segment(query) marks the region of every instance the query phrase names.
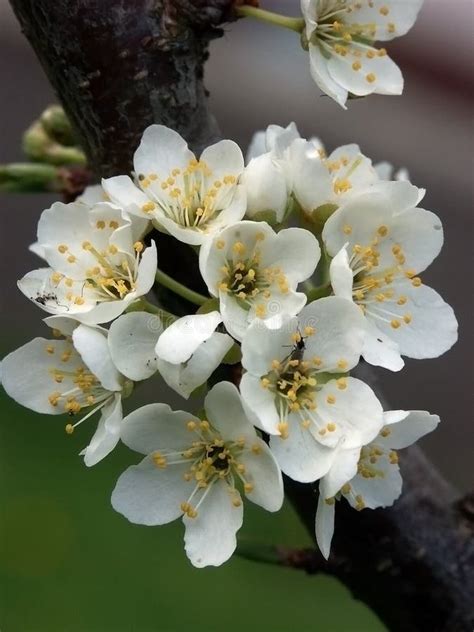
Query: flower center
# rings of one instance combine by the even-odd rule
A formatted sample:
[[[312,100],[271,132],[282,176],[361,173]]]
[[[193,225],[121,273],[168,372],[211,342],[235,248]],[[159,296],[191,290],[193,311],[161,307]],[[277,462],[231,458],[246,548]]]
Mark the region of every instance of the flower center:
[[[279,267],[268,267],[262,268],[260,264],[261,256],[260,251],[256,246],[251,253],[247,254],[247,248],[242,242],[236,241],[232,247],[233,258],[228,258],[221,270],[222,274],[221,281],[218,287],[220,291],[232,294],[243,308],[248,310],[257,298],[266,301],[272,297],[271,287],[277,285],[281,293],[286,294],[290,289],[285,275]],[[263,318],[266,314],[266,306],[263,302],[257,305],[257,316]],[[218,241],[217,248],[220,245]]]
[[[85,280],[80,294],[76,294],[71,290],[65,293],[66,299],[77,305],[85,304],[84,289],[93,291],[95,300],[100,301],[121,300],[135,290],[139,263],[144,247],[141,242],[136,242],[133,246],[135,253],[121,252],[114,244],[110,244],[106,249],[101,251],[91,241],[84,241],[81,246],[82,250],[87,252],[95,261],[96,265],[84,267],[83,274]],[[71,249],[67,244],[59,244],[58,251],[65,255],[67,263],[81,265],[81,259]],[[51,281],[57,285],[62,282],[69,288],[73,288],[74,280],[54,271]],[[115,224],[118,229],[118,222],[109,222]],[[103,223],[99,221],[98,226]]]
[[[274,359],[271,364],[269,372],[261,378],[261,387],[271,390],[275,397],[275,402],[280,418],[278,428],[281,438],[285,440],[289,435],[288,415],[295,413],[300,417],[302,427],[316,432],[322,440],[325,435],[329,436],[337,430],[337,424],[318,413],[318,393],[322,390],[322,386],[328,379],[336,376],[322,373],[324,359],[318,356],[314,356],[309,360],[304,358],[307,353],[305,342],[306,338],[315,335],[316,331],[313,327],[307,326],[302,333],[298,331],[291,336],[290,353],[282,360]],[[335,388],[344,391],[347,387],[346,377],[340,377],[335,380]],[[341,358],[337,364],[341,371],[346,371],[348,365],[346,360]],[[329,393],[326,398],[326,404],[336,404],[336,395]]]
[[[152,214],[159,210],[167,217],[183,227],[191,228],[205,232],[207,224],[215,217],[218,212],[230,204],[238,178],[232,175],[226,175],[219,179],[213,178],[213,172],[205,162],[192,159],[184,169],[174,168],[163,178],[153,173],[147,175],[143,174],[138,174],[138,181],[139,185],[153,201],[145,204],[142,208],[144,212]]]
[[[182,511],[190,518],[196,518],[200,506],[213,484],[219,480],[226,482],[234,506],[240,506],[241,500],[239,493],[236,488],[236,483],[241,483],[245,494],[253,491],[254,485],[246,478],[246,469],[244,465],[239,459],[245,449],[250,449],[255,454],[260,454],[261,450],[259,445],[247,446],[244,438],[240,438],[233,441],[224,441],[221,437],[211,426],[207,420],[199,422],[192,420],[186,424],[189,431],[195,435],[196,440],[192,441],[189,448],[181,452],[157,451],[153,452],[153,460],[157,468],[163,469],[176,464],[189,464],[189,468],[184,474],[185,481],[195,481],[195,487],[188,499],[181,504]]]
[[[302,409],[315,410],[316,406],[315,400],[318,389],[318,382],[316,376],[318,372],[310,362],[303,360],[296,345],[287,358],[280,362],[275,360],[272,364],[272,369],[262,380],[262,385],[274,392],[279,404],[291,411],[298,411]]]
[[[377,230],[369,246],[355,244],[350,259],[350,265],[353,271],[354,279],[352,292],[354,301],[359,305],[366,315],[376,318],[390,324],[393,329],[397,329],[412,322],[412,315],[408,312],[401,314],[399,308],[409,303],[409,298],[400,291],[408,278],[414,288],[422,286],[421,280],[412,269],[405,267],[406,258],[401,245],[395,243],[391,248],[391,253],[394,260],[393,265],[380,270],[380,252],[377,247],[389,234],[388,226],[380,225]],[[351,226],[344,226],[342,230],[346,235],[353,231]]]

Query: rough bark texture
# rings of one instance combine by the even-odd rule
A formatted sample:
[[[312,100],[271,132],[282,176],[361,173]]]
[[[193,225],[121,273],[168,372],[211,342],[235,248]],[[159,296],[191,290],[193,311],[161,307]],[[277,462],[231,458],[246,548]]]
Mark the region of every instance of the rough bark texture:
[[[392,508],[356,512],[344,501],[339,502],[336,512],[336,529],[330,558],[327,563],[318,552],[313,551],[293,561],[289,558],[286,564],[303,568],[311,573],[323,572],[335,575],[350,588],[354,596],[368,603],[391,630],[407,632],[423,631],[464,632],[472,631],[474,619],[473,601],[474,571],[474,526],[471,497],[467,497],[463,503],[454,504],[452,491],[416,446],[400,452],[401,468],[404,479],[404,493]],[[296,509],[310,529],[314,529],[314,508],[317,497],[317,487],[301,485],[287,479],[286,488]]]
[[[217,126],[207,107],[202,69],[210,39],[220,34],[219,24],[232,17],[230,0],[12,0],[11,4],[76,130],[93,168],[99,175],[108,176],[130,171],[132,156],[144,128],[152,122],[163,123],[179,131],[196,151],[218,137]],[[472,630],[474,544],[472,537],[474,501],[466,501],[461,510],[452,504],[451,490],[416,448],[402,456],[402,468],[405,479],[404,494],[398,503],[389,510],[355,512],[339,503],[333,553],[327,565],[316,552],[286,558],[286,563],[314,572],[330,572],[347,584],[356,596],[373,608],[390,629],[398,631],[462,632]],[[287,481],[287,492],[312,534],[317,496],[316,488]],[[173,256],[162,255],[161,261],[172,261],[173,275],[189,279],[189,270],[196,267],[190,249],[180,250],[174,240],[171,246],[160,236],[161,253],[168,249]]]
[[[15,0],[11,3],[27,38],[32,45],[74,126],[92,167],[99,174],[105,177],[130,170],[132,157],[145,127],[154,122],[160,122],[177,130],[198,150],[218,137],[217,124],[208,109],[203,81],[203,68],[209,40],[221,34],[217,27],[229,13],[230,0],[54,0]]]

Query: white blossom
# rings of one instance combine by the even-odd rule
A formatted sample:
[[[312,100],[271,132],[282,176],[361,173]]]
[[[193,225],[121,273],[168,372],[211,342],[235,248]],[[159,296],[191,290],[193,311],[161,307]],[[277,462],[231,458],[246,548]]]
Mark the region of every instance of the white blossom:
[[[403,78],[400,70],[387,54],[384,48],[377,49],[374,45],[376,41],[388,41],[407,33],[414,24],[422,4],[422,0],[363,0],[356,2],[349,0],[301,0],[301,6],[306,25],[305,34],[310,60],[310,67],[312,78],[321,90],[345,108],[348,95],[364,96],[374,93],[389,95],[400,95],[403,90]]]
[[[65,430],[69,433],[97,412],[102,412],[97,429],[89,444],[81,453],[87,466],[94,465],[111,452],[119,440],[122,420],[122,398],[130,395],[133,385],[116,368],[109,353],[106,329],[81,324],[70,318],[53,316],[44,320],[52,328],[55,339],[36,338],[6,356],[2,362],[2,385],[9,396],[22,405],[38,413],[55,415],[67,413],[72,418],[86,412],[75,424],[68,423]]]
[[[140,144],[134,156],[135,182],[128,176],[118,176],[103,180],[102,184],[110,199],[131,214],[150,219],[157,228],[170,234],[179,240],[192,245],[200,245],[209,235],[240,220],[244,216],[246,204],[245,190],[238,182],[244,167],[243,155],[237,144],[229,140],[224,140],[206,148],[198,160],[178,133],[162,125],[152,125],[145,130]]]
[[[364,190],[379,180],[379,176],[374,168],[370,159],[364,155],[357,144],[345,145],[335,149],[328,157],[319,139],[312,138],[308,141],[301,138],[294,123],[290,123],[286,129],[272,124],[265,132],[257,133],[249,149],[249,153],[252,157],[246,167],[242,181],[246,188],[248,204],[246,216],[251,219],[261,220],[266,219],[272,223],[282,222],[291,208],[293,198],[310,221],[312,214],[321,209],[334,210],[352,195]],[[383,174],[388,172],[382,169]]]
[[[242,221],[223,230],[201,247],[199,263],[201,273],[211,295],[219,298],[221,315],[227,331],[236,339],[241,340],[249,324],[256,318],[265,319],[284,314],[296,315],[306,303],[306,295],[296,291],[298,284],[312,276],[320,257],[320,249],[316,238],[307,230],[296,228],[288,228],[277,233],[265,222]]]
[[[334,529],[335,502],[343,496],[355,510],[391,506],[400,495],[402,488],[402,479],[399,471],[397,450],[407,447],[436,428],[440,418],[425,411],[389,411],[384,414],[384,425],[375,439],[361,449],[348,450],[341,448],[329,471],[321,480],[319,484],[320,492],[316,517],[316,536],[319,548],[326,560],[329,556]]]
[[[401,355],[419,359],[439,356],[450,348],[457,339],[457,322],[452,310],[434,290],[424,285],[418,275],[425,270],[439,253],[443,243],[443,232],[440,219],[433,213],[416,207],[424,193],[406,181],[376,184],[368,191],[352,198],[331,216],[324,227],[323,236],[327,251],[333,258],[330,268],[331,283],[335,294],[355,302],[363,309],[369,330],[363,352],[364,358],[372,364],[399,371],[403,365]]]
[[[82,202],[66,204],[58,202],[42,213],[38,226],[38,240],[35,246],[35,252],[45,259],[49,267],[35,270],[24,276],[18,283],[20,290],[41,308],[50,313],[70,316],[89,324],[108,322],[119,315],[135,300],[149,291],[153,285],[157,263],[157,255],[154,243],[146,248],[141,240],[149,223],[139,218],[131,218],[123,211],[107,203],[99,203],[89,206]]]
[[[182,396],[187,399],[196,388],[205,382],[220,364],[233,344],[232,338],[226,334],[215,331],[223,320],[217,310],[209,313],[186,316],[168,324],[161,316],[140,312],[132,312],[122,316],[111,324],[109,338],[109,346],[114,363],[124,375],[135,381],[147,379],[158,371],[167,384]]]
[[[113,508],[135,523],[149,525],[166,524],[182,516],[185,527],[185,550],[192,564],[198,567],[222,564],[231,556],[236,547],[236,532],[242,526],[243,510],[240,488],[247,498],[269,511],[277,511],[282,505],[283,489],[280,471],[268,447],[258,436],[246,416],[237,388],[228,382],[220,382],[208,394],[205,400],[206,419],[202,420],[184,411],[173,411],[166,404],[152,404],[134,411],[124,421],[122,439],[131,449],[146,455],[139,465],[128,468],[120,477],[112,495]]]
[[[282,470],[292,478],[302,482],[311,482],[326,474],[337,453],[336,449],[343,440],[346,448],[359,448],[374,437],[382,426],[382,407],[370,388],[360,380],[344,375],[358,363],[365,336],[364,319],[359,309],[344,298],[330,297],[317,300],[304,308],[298,317],[286,318],[279,327],[270,322],[255,322],[249,327],[242,344],[242,364],[246,371],[242,378],[240,388],[245,403],[254,416],[254,423],[271,435],[270,446]]]

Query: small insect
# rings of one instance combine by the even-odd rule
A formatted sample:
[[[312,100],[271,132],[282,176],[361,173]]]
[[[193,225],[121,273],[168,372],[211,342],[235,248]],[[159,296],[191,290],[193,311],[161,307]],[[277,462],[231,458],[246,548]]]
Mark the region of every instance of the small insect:
[[[59,303],[57,295],[52,292],[48,292],[50,293],[46,293],[40,294],[38,293],[36,297],[31,297],[31,300],[43,306],[50,302],[55,302],[58,307],[62,307],[68,311],[70,306]]]
[[[31,297],[31,299],[41,305],[45,306],[47,302],[48,302],[52,301],[57,303],[57,295],[51,292],[51,293],[38,294],[36,297]]]
[[[285,363],[289,360],[296,360],[301,361],[303,360],[304,352],[306,348],[305,341],[306,337],[303,337],[298,326],[297,332],[298,336],[295,341],[293,345],[285,345],[285,347],[292,347],[292,351],[284,358],[283,362]]]

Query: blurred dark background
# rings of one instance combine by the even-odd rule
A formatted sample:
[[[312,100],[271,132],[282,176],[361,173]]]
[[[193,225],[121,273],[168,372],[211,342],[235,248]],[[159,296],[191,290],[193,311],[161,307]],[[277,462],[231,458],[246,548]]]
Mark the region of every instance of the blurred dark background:
[[[180,525],[151,530],[131,526],[109,509],[109,495],[118,473],[136,458],[123,449],[92,470],[86,470],[76,456],[92,426],[71,439],[64,436],[61,421],[24,412],[2,396],[0,439],[0,626],[3,632],[72,632],[218,630],[224,622],[228,628],[289,630],[297,613],[300,630],[383,630],[382,626],[366,608],[352,600],[337,582],[323,577],[307,578],[295,572],[234,560],[220,570],[193,571],[183,557]],[[347,113],[319,92],[309,76],[308,61],[294,33],[248,20],[227,26],[225,37],[213,43],[206,74],[211,103],[224,135],[245,147],[254,131],[273,123],[296,122],[303,136],[319,135],[328,148],[354,141],[375,161],[386,160],[409,169],[413,183],[428,189],[423,206],[439,214],[445,227],[446,246],[424,277],[455,309],[460,325],[460,342],[442,358],[428,361],[408,361],[406,369],[397,375],[380,370],[378,387],[393,408],[427,409],[442,416],[440,428],[423,441],[423,447],[448,480],[462,491],[472,487],[473,428],[472,371],[473,340],[472,329],[473,154],[472,150],[473,6],[471,0],[427,0],[414,30],[387,46],[392,57],[402,66],[406,84],[403,97],[371,97],[352,102]],[[3,355],[36,335],[48,335],[40,320],[43,315],[16,290],[15,280],[39,263],[26,247],[35,239],[35,225],[41,211],[54,200],[47,195],[1,195],[2,311],[0,346]],[[55,98],[43,72],[17,25],[6,0],[0,0],[0,163],[21,160],[20,137],[25,128]],[[289,508],[277,517],[251,509],[244,531],[250,537],[304,545],[308,539]],[[297,15],[299,3],[295,0],[261,1],[265,8]]]

